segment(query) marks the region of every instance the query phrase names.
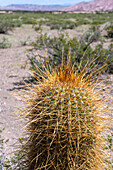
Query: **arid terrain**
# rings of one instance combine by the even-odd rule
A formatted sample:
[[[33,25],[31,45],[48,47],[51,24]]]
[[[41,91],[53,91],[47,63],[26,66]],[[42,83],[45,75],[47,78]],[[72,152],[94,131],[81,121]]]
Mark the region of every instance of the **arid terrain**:
[[[19,119],[18,111],[22,104],[19,100],[17,100],[14,93],[20,88],[19,83],[29,76],[29,72],[28,67],[24,68],[25,64],[25,62],[27,59],[25,52],[27,51],[25,50],[31,47],[27,46],[23,46],[21,45],[21,41],[25,41],[28,37],[32,40],[36,37],[35,31],[33,31],[32,27],[26,26],[27,27],[23,27],[15,29],[14,32],[11,32],[4,36],[7,37],[8,38],[12,45],[12,47],[7,49],[0,49],[0,80],[1,78],[0,85],[0,129],[4,129],[2,134],[2,138],[9,139],[9,144],[13,145],[16,141],[16,139],[23,136],[22,134],[24,130],[24,126],[23,121]],[[9,148],[11,152],[12,145],[11,147],[7,147]],[[1,37],[5,35],[0,35],[0,37]]]
[[[11,44],[11,48],[4,49],[0,49],[0,130],[4,129],[2,133],[2,138],[9,139],[8,145],[6,146],[6,150],[8,154],[12,152],[14,149],[14,145],[19,137],[25,136],[24,135],[24,129],[25,123],[24,125],[24,120],[19,118],[19,113],[18,115],[19,108],[23,106],[23,103],[16,98],[15,96],[15,92],[18,92],[19,89],[21,89],[23,80],[27,79],[30,75],[28,67],[26,65],[27,56],[26,51],[27,49],[31,48],[30,43],[32,41],[37,37],[37,34],[32,27],[32,25],[23,25],[22,27],[13,29],[13,32],[9,32],[8,34],[4,35],[5,34],[0,34],[0,38],[6,37],[9,41]],[[110,102],[107,103],[108,107],[113,109],[113,74],[105,74],[100,78],[104,80],[104,81],[97,87],[102,88],[101,93],[102,96]],[[52,30],[51,35],[57,35],[57,30]],[[72,37],[75,33],[72,29],[72,33],[70,30],[69,33]],[[47,26],[44,32],[48,32]],[[23,44],[26,40],[26,44],[24,46]],[[110,113],[111,119],[113,118],[113,117]],[[110,121],[111,127],[112,125]]]

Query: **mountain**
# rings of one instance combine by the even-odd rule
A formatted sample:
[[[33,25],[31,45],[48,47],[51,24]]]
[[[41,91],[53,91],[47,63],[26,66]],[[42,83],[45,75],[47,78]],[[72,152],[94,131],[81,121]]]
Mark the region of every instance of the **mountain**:
[[[5,7],[1,7],[0,9],[5,10],[19,10],[34,11],[57,11],[62,9],[63,8],[68,7],[68,5],[40,5],[26,4],[12,4],[10,5],[9,5]]]
[[[72,6],[71,6],[61,9],[61,11],[83,11],[84,7],[87,3],[88,2],[82,2],[77,4]]]
[[[72,6],[71,6],[61,9],[61,11],[100,11],[113,10],[113,0],[94,0],[90,2],[84,2],[76,4]]]

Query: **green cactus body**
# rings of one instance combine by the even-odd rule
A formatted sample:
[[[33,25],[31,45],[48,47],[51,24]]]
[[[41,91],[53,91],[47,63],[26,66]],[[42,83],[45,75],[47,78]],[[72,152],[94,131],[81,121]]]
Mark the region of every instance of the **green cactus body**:
[[[71,71],[71,65],[68,61],[64,66],[60,68],[60,71],[55,71],[55,70],[51,73],[47,70],[45,71],[46,79],[44,75],[41,80],[38,79],[37,83],[30,88],[29,95],[30,93],[29,99],[27,98],[28,107],[25,116],[28,121],[27,129],[29,132],[29,139],[27,143],[27,147],[28,151],[27,156],[27,169],[32,170],[40,169],[41,170],[49,169],[52,170],[56,169],[57,170],[85,170],[89,169],[96,170],[102,170],[107,166],[104,162],[104,153],[102,147],[104,143],[101,133],[103,131],[105,119],[106,119],[102,114],[104,111],[101,100],[98,97],[94,88],[94,84],[89,85],[90,83],[90,78],[85,78],[83,70],[79,75],[76,71]]]

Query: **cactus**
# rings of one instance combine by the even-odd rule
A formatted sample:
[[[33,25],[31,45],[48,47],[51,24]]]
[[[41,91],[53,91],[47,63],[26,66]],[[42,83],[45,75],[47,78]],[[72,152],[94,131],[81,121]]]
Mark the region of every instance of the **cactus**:
[[[50,170],[56,169],[57,170],[91,170],[101,170],[107,168],[107,165],[104,160],[105,156],[105,152],[103,151],[103,147],[105,143],[103,136],[103,131],[105,127],[106,118],[103,114],[106,110],[101,99],[100,98],[95,89],[95,84],[97,81],[97,79],[92,80],[93,72],[86,76],[85,67],[81,72],[72,69],[71,61],[69,60],[66,62],[61,64],[58,69],[53,69],[51,72],[49,67],[43,71],[39,69],[38,72],[39,72],[37,77],[35,73],[36,83],[30,86],[29,85],[29,89],[24,96],[26,99],[25,101],[28,105],[25,111],[24,115],[27,120],[28,139],[26,146],[27,151],[26,166],[28,170],[34,170],[38,169],[43,170],[45,169]]]

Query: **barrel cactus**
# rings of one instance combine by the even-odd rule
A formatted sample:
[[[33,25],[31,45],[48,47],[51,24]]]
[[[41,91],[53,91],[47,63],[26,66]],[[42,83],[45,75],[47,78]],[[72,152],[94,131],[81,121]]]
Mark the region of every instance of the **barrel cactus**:
[[[49,68],[47,68],[43,71],[39,69],[38,72],[38,77],[35,73],[36,83],[29,86],[29,90],[24,92],[25,101],[27,104],[24,114],[27,120],[28,140],[26,143],[27,154],[26,163],[26,168],[30,170],[34,170],[38,169],[42,170],[46,169],[49,170],[84,170],[90,169],[95,170],[101,170],[107,168],[107,165],[104,160],[105,156],[105,152],[103,151],[103,147],[105,143],[103,136],[103,131],[105,127],[106,118],[103,113],[107,110],[103,107],[103,103],[95,89],[95,84],[97,80],[92,81],[92,73],[86,76],[85,68],[80,73],[80,71],[72,69],[71,62],[69,59],[66,63],[62,63],[59,69],[52,69],[50,73]]]

